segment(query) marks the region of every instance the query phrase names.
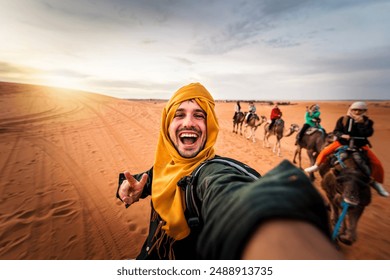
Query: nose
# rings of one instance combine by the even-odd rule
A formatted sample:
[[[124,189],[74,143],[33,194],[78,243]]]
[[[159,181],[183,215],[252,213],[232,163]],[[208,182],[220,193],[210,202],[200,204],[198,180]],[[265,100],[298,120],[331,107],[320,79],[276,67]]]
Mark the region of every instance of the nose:
[[[193,114],[187,114],[185,118],[183,120],[183,126],[187,128],[193,127],[194,125],[194,119],[192,115]]]

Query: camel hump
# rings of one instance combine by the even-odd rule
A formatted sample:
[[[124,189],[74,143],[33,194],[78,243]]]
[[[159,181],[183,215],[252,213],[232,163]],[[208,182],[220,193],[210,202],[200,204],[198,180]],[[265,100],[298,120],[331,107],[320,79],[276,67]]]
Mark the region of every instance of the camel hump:
[[[275,125],[283,126],[284,124],[284,120],[281,118],[280,118],[275,121]]]
[[[310,135],[317,131],[321,130],[320,129],[316,127],[309,127],[306,131],[306,133],[304,134]]]

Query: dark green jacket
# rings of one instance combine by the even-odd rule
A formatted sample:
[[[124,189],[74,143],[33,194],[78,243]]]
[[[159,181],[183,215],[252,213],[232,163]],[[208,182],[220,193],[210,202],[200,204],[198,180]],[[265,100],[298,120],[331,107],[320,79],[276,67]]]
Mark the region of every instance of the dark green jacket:
[[[204,225],[200,231],[192,231],[189,237],[182,240],[174,242],[172,246],[176,259],[240,259],[245,244],[259,224],[267,219],[284,218],[308,221],[322,231],[325,235],[330,236],[327,212],[323,199],[313,186],[305,174],[285,159],[282,163],[261,178],[256,180],[242,173],[233,167],[218,163],[211,163],[203,168],[199,174],[196,194],[201,202],[201,214]],[[162,242],[159,251],[153,246],[156,241],[155,231],[158,227],[160,220],[151,218],[149,235],[137,259],[151,259],[168,258],[169,242]],[[142,195],[143,198],[151,194],[152,168],[149,172],[149,179]],[[135,176],[138,180],[141,174]],[[154,213],[152,204],[152,217]]]

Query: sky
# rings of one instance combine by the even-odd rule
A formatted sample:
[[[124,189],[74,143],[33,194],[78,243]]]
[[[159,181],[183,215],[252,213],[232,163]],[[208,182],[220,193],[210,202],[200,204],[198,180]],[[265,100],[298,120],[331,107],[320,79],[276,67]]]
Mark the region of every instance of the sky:
[[[168,99],[180,87],[192,82],[201,82],[216,99],[251,100],[348,100],[354,99],[371,100],[375,99],[389,100],[390,78],[390,1],[376,0],[214,0],[65,0],[0,0],[0,81],[39,84],[85,90],[121,98],[147,99],[152,98]]]

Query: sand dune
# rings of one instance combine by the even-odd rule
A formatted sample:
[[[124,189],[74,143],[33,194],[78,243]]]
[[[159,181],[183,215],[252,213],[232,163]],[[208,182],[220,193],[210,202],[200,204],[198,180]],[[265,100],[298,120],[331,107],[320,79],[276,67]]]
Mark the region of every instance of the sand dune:
[[[0,259],[127,259],[135,257],[147,234],[149,213],[149,199],[143,200],[126,210],[115,198],[118,173],[123,171],[142,172],[152,165],[158,133],[160,117],[164,103],[152,101],[126,101],[95,94],[36,86],[0,83],[0,142],[1,146],[0,157],[1,180],[0,185]],[[216,148],[218,154],[240,159],[264,174],[285,158],[292,160],[295,136],[282,139],[282,157],[278,157],[268,148],[262,148],[263,127],[258,128],[255,144],[241,136],[232,133],[233,103],[218,102],[215,108],[219,117],[221,130]],[[373,193],[373,201],[364,214],[359,225],[358,240],[352,247],[341,246],[347,259],[390,259],[390,200]],[[386,183],[389,178],[390,159],[386,145],[390,132],[390,101],[382,102],[370,102],[369,114],[375,121],[376,134],[372,138],[373,148],[383,162],[386,170]],[[337,118],[345,113],[350,102],[319,102],[323,116],[323,126],[331,131]],[[289,106],[281,106],[286,124],[295,123],[302,125],[305,106],[313,102],[300,102]],[[257,110],[268,117],[271,107],[257,103]],[[303,155],[303,165],[308,166],[307,156]],[[319,188],[320,178],[314,184]]]

